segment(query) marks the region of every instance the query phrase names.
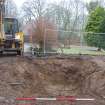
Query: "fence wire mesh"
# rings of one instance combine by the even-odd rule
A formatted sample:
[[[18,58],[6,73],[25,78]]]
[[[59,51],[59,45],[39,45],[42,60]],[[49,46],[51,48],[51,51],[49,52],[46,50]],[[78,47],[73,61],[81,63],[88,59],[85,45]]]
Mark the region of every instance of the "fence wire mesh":
[[[105,43],[103,39],[105,35],[105,33],[95,33],[91,32],[71,31],[55,30],[47,29],[45,30],[44,39],[44,53],[55,53],[72,54],[82,54],[99,55],[105,55],[105,53],[104,49]],[[100,51],[99,49],[100,47]]]

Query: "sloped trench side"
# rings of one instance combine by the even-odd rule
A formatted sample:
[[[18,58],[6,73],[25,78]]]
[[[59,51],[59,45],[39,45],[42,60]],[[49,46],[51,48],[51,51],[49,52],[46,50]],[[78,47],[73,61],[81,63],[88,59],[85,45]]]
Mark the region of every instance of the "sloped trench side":
[[[93,96],[100,100],[101,100],[105,93],[104,94],[105,85],[104,87],[105,79],[105,75],[104,77],[105,72],[94,62],[93,63],[92,59],[75,58],[63,59],[55,59],[57,58],[50,59],[52,58],[44,59],[39,59],[29,60],[25,58],[21,58],[15,57],[17,58],[8,58],[8,61],[10,62],[2,63],[4,59],[2,58],[0,62],[1,63],[0,66],[0,96],[9,98],[10,97],[33,97],[31,96],[46,97],[53,96],[66,95],[64,96],[72,95],[80,97],[84,96],[87,97],[93,97]],[[53,105],[57,105],[59,104],[55,104]],[[62,104],[65,105],[67,104]]]

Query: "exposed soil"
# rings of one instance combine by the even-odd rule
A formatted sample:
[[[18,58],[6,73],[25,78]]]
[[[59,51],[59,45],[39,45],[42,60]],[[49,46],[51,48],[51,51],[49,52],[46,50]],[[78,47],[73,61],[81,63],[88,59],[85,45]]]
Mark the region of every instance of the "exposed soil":
[[[105,98],[105,57],[103,56],[98,57],[98,56],[91,57],[89,56],[76,56],[78,57],[61,58],[63,59],[52,57],[53,58],[41,59],[30,59],[19,57],[8,57],[0,58],[0,100],[1,104],[0,105],[10,105],[11,99],[10,101],[11,98],[20,97],[46,97],[67,96],[73,96],[80,97],[85,98],[83,97],[92,98],[90,97],[98,99],[97,100],[93,102],[77,102],[72,104],[85,105],[105,105],[104,96]],[[70,102],[47,102],[46,100],[46,102],[35,104],[36,105],[69,105]],[[3,101],[6,100],[6,102]]]

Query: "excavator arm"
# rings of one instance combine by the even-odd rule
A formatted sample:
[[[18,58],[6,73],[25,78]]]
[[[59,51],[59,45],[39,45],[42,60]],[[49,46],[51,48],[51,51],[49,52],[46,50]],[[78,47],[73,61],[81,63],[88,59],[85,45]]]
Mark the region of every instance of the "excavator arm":
[[[5,12],[5,0],[0,0],[0,39],[3,39],[4,37],[4,33],[3,30],[4,32],[3,25],[3,20]]]

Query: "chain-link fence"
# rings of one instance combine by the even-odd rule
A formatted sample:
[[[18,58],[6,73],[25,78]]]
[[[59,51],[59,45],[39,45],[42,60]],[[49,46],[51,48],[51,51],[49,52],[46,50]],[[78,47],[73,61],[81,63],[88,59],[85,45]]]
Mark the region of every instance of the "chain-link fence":
[[[105,40],[104,42],[105,36],[104,38],[105,34],[105,33],[95,33],[91,32],[71,31],[55,30],[47,29],[45,30],[44,39],[44,53],[53,53],[57,52],[55,53],[71,54],[82,54],[99,55],[105,55],[105,50],[104,52],[105,44]]]

